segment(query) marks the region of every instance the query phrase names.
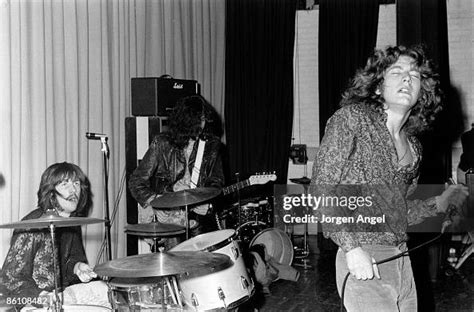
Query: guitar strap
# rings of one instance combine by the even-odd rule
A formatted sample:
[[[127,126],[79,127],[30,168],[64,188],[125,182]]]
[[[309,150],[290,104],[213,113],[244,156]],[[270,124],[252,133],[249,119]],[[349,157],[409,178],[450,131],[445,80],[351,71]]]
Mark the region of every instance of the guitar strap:
[[[190,183],[190,187],[191,189],[196,188],[198,183],[200,174],[200,170],[202,162],[205,145],[205,141],[200,139],[199,138],[198,148],[194,165],[192,172]]]

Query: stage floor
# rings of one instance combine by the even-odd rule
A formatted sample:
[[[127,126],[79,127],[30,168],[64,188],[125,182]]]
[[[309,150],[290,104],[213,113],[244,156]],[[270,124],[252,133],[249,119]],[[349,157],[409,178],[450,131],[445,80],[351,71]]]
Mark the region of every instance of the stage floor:
[[[319,238],[320,252],[317,247],[317,236],[310,236],[309,240],[311,253],[309,257],[313,270],[304,270],[298,268],[301,274],[298,282],[279,280],[270,285],[271,295],[266,297],[260,294],[255,295],[252,301],[241,306],[239,311],[251,311],[270,312],[281,311],[290,312],[315,311],[333,312],[340,311],[340,302],[336,287],[334,276],[334,264],[336,249],[331,247],[331,241]],[[464,311],[474,312],[474,256],[470,256],[455,275],[448,278],[441,269],[435,282],[429,280],[416,283],[425,286],[419,287],[419,305],[420,311],[434,311],[439,312],[443,311],[456,312]]]

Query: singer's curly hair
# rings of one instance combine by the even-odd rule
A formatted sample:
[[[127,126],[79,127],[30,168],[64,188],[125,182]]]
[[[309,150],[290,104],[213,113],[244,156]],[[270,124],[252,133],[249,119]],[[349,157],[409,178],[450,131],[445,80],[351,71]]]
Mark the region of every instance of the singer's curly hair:
[[[215,136],[220,138],[222,135],[222,127],[219,115],[211,105],[200,95],[194,95],[186,97],[180,99],[170,115],[169,119],[167,135],[171,144],[180,149],[184,148],[187,145],[190,138]],[[201,129],[201,118],[205,118],[206,123],[204,129]]]
[[[92,197],[90,189],[90,182],[83,172],[77,165],[71,163],[63,162],[61,163],[56,163],[48,167],[44,172],[41,177],[40,185],[37,193],[38,201],[37,206],[45,211],[51,209],[58,208],[58,203],[56,197],[57,195],[55,187],[64,180],[79,180],[81,183],[81,193],[76,210],[71,215],[71,217],[86,217],[92,204]]]
[[[398,60],[400,56],[407,56],[413,59],[415,64],[421,75],[421,84],[420,95],[416,104],[412,109],[410,116],[405,126],[407,133],[415,134],[427,130],[434,120],[436,114],[442,110],[442,92],[440,88],[440,84],[439,75],[435,72],[432,62],[427,58],[423,45],[415,45],[410,47],[398,46],[389,46],[382,50],[375,50],[373,54],[369,58],[365,67],[357,71],[349,86],[342,96],[341,107],[355,103],[365,103],[374,106],[382,112],[384,99],[381,95],[376,94],[376,90],[380,88],[383,84],[385,71]]]

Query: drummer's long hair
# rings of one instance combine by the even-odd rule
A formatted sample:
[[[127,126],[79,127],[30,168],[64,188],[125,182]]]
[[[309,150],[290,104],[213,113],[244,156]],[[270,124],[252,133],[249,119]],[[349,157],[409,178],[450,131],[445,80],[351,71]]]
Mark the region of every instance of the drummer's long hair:
[[[171,144],[177,148],[181,149],[187,146],[189,139],[199,136],[203,139],[211,136],[222,137],[222,124],[218,114],[211,104],[210,104],[200,95],[191,95],[193,96],[184,97],[178,100],[176,105],[170,115],[167,135]],[[205,118],[206,123],[204,129],[201,129],[201,117]]]
[[[38,207],[45,211],[49,209],[58,209],[59,205],[56,198],[57,194],[55,187],[64,180],[79,180],[81,184],[81,193],[76,210],[71,213],[71,217],[86,217],[92,204],[92,195],[90,189],[90,182],[83,172],[77,165],[65,162],[60,163],[55,163],[47,168],[42,175],[39,189],[37,193],[38,201]]]

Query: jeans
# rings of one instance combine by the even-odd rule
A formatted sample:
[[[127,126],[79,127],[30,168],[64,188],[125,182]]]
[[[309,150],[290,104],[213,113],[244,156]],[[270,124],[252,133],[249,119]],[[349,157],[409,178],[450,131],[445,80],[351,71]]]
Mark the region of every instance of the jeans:
[[[355,312],[359,311],[368,312],[394,311],[413,312],[417,312],[417,298],[416,289],[409,257],[406,255],[385,263],[378,265],[381,280],[375,277],[371,280],[357,280],[354,276],[350,275],[346,283],[344,297],[344,305],[348,312]],[[363,245],[362,248],[372,256],[377,262],[400,253],[406,250],[406,243],[397,247],[378,245]],[[339,295],[341,295],[341,290],[344,279],[348,271],[345,254],[340,248],[336,257],[336,279]]]

